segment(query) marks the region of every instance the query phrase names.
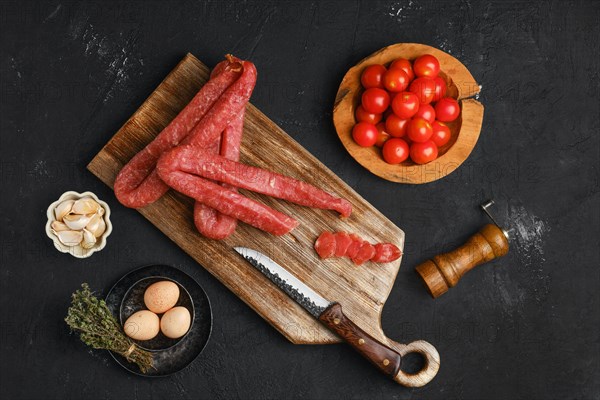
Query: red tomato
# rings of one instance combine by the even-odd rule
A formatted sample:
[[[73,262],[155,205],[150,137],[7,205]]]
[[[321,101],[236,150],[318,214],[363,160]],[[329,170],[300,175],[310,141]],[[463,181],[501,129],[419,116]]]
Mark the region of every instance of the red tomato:
[[[397,68],[395,69],[391,69],[386,72],[383,77],[383,82],[385,89],[391,92],[400,92],[405,91],[409,84],[409,78],[405,71],[401,69]]]
[[[421,104],[415,116],[416,117],[422,118],[428,121],[429,123],[433,123],[435,119],[435,111],[433,107],[429,104]]]
[[[416,94],[421,104],[428,104],[434,99],[436,85],[434,80],[430,78],[426,77],[420,77],[411,82],[409,87],[409,91]]]
[[[411,119],[402,119],[396,115],[392,113],[385,121],[386,130],[391,136],[396,137],[401,137],[405,136],[408,123]]]
[[[392,107],[394,114],[402,119],[408,119],[412,117],[418,110],[419,105],[419,101],[418,97],[414,93],[408,92],[400,92],[394,99],[392,103]]]
[[[428,54],[419,57],[414,61],[413,66],[414,72],[417,77],[422,77],[424,76],[432,78],[436,77],[438,75],[440,68],[439,62],[436,57]]]
[[[383,76],[386,72],[386,68],[382,65],[376,64],[377,65],[372,65],[365,68],[361,76],[361,83],[363,87],[367,89],[376,87],[377,88],[383,88]]]
[[[354,141],[359,145],[363,147],[371,147],[376,143],[378,135],[378,131],[375,125],[364,122],[359,122],[353,127],[352,134]]]
[[[439,101],[441,99],[446,95],[447,87],[445,80],[439,76],[438,76],[434,78],[434,80],[436,85],[435,88],[435,93],[434,97],[432,101],[435,102]]]
[[[385,90],[378,88],[369,88],[364,91],[362,95],[362,105],[365,110],[371,113],[381,114],[386,110],[390,103],[389,94]]]
[[[445,122],[450,122],[455,120],[459,116],[460,112],[460,107],[458,103],[454,98],[446,97],[439,100],[435,105],[436,118],[440,121]]]
[[[359,105],[356,110],[355,114],[357,122],[367,122],[372,124],[376,124],[382,120],[382,114],[370,113],[365,110],[361,105]]]
[[[425,164],[432,161],[436,159],[438,155],[438,151],[437,147],[433,141],[430,140],[425,142],[421,143],[414,142],[410,147],[410,156],[413,161],[418,164]]]
[[[432,132],[431,140],[435,143],[438,148],[443,146],[448,143],[451,137],[451,132],[448,126],[442,122],[436,120],[431,124],[433,133]]]
[[[389,69],[402,69],[407,75],[409,79],[409,81],[412,81],[415,77],[415,76],[411,62],[407,59],[399,58],[392,62],[390,66],[389,65]]]
[[[390,136],[388,132],[386,132],[385,123],[381,122],[376,125],[378,132],[378,134],[377,139],[375,145],[375,146],[380,147],[382,147],[386,141],[390,138]]]
[[[407,136],[414,142],[426,142],[431,138],[432,134],[432,127],[429,122],[422,118],[412,118],[408,124],[407,129]]]
[[[382,154],[384,161],[390,164],[398,164],[404,161],[408,158],[409,154],[409,147],[407,143],[402,139],[398,138],[391,138],[384,144],[382,150]]]

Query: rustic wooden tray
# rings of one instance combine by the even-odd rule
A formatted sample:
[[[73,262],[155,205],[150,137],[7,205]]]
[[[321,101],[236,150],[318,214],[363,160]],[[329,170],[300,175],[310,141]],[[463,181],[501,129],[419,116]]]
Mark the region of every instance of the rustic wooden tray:
[[[138,211],[293,343],[320,344],[340,342],[339,338],[325,328],[231,249],[235,246],[245,246],[262,252],[283,265],[303,281],[327,298],[341,302],[347,315],[372,336],[395,347],[402,354],[413,351],[421,352],[428,360],[428,375],[435,374],[438,366],[437,351],[426,342],[414,342],[407,346],[390,341],[382,331],[380,323],[381,312],[398,272],[401,260],[386,264],[367,263],[359,268],[344,258],[321,261],[313,249],[313,243],[323,230],[355,232],[371,242],[390,241],[403,248],[405,233],[371,205],[250,103],[247,108],[241,152],[241,162],[268,169],[313,183],[323,189],[347,199],[354,205],[352,217],[343,219],[333,212],[308,208],[248,192],[243,193],[300,220],[300,226],[282,237],[272,236],[240,222],[235,234],[225,240],[217,241],[204,238],[195,229],[192,216],[193,204],[191,199],[171,191],[156,202]],[[191,99],[208,78],[210,69],[189,53],[183,59],[87,166],[89,170],[112,188],[117,174],[124,164],[156,136]],[[419,386],[432,378],[425,376],[416,376],[405,381],[408,386]]]

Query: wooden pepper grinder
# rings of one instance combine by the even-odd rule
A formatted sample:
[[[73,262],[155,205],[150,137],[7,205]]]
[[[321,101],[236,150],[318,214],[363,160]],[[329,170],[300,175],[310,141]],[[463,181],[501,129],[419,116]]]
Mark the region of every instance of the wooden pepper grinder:
[[[509,250],[508,232],[501,228],[487,209],[495,203],[491,200],[480,206],[493,222],[484,226],[476,233],[468,239],[466,243],[453,251],[435,256],[432,260],[428,260],[416,267],[416,272],[421,276],[433,298],[436,298],[447,292],[449,288],[456,285],[463,275],[475,267],[505,255]]]

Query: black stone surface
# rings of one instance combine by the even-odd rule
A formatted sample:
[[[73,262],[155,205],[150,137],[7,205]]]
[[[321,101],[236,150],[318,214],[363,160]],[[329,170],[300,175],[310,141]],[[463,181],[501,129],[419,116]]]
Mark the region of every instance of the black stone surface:
[[[0,57],[1,245],[0,399],[268,398],[587,399],[600,397],[599,224],[600,3],[595,1],[468,1],[236,2],[148,1],[135,3],[60,1],[16,1],[0,3]],[[346,346],[293,346],[135,211],[119,206],[111,190],[85,170],[85,166],[188,50],[212,67],[229,52],[256,62],[260,77],[251,101],[406,232],[406,256],[381,318],[386,335],[403,342],[424,338],[436,346],[442,357],[441,371],[432,383],[422,389],[408,389],[389,381]],[[481,138],[467,162],[448,178],[422,186],[406,186],[383,181],[364,170],[345,152],[332,127],[331,112],[337,87],[346,70],[371,52],[395,42],[418,42],[437,46],[460,58],[483,87],[480,99],[486,108]],[[200,282],[213,302],[214,331],[206,350],[189,368],[169,378],[153,380],[126,373],[106,353],[88,350],[67,328],[63,321],[72,292],[85,280],[96,290],[105,291],[122,275],[142,264],[174,264]],[[496,199],[495,216],[515,235],[509,255],[467,275],[459,285],[437,300],[431,300],[413,270],[419,262],[458,245],[487,221],[477,205],[489,198]],[[112,206],[114,231],[103,251],[83,261],[57,252],[44,232],[46,206],[67,190],[91,190]]]

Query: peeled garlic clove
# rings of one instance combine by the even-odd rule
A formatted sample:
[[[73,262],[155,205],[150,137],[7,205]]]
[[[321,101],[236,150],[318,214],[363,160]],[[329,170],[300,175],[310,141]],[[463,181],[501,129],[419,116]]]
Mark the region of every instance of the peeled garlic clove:
[[[56,233],[61,243],[65,245],[70,247],[78,245],[83,239],[83,233],[80,231],[66,230],[68,231],[60,231]]]
[[[97,229],[93,232],[96,237],[100,237],[106,230],[106,224],[103,218],[101,217],[100,216],[100,221]]]
[[[81,245],[84,249],[88,249],[94,246],[96,242],[96,238],[93,233],[87,230],[88,229],[83,229],[82,233],[83,237],[82,242],[81,240]]]
[[[59,221],[63,220],[64,216],[70,213],[75,202],[74,200],[65,200],[56,206],[54,211],[56,219]]]
[[[97,211],[97,214],[101,216],[103,216],[105,213],[105,209],[101,206],[100,205]]]
[[[70,230],[70,229],[67,225],[62,222],[58,221],[53,221],[51,225],[52,230],[56,233],[57,232],[63,231]]]
[[[96,201],[89,197],[84,197],[74,202],[72,209],[72,212],[76,214],[89,214],[96,213],[100,207],[100,206]]]
[[[68,214],[63,217],[63,221],[70,229],[75,230],[80,230],[84,228],[89,222],[91,218],[85,215],[73,214]]]
[[[94,214],[91,218],[85,229],[86,229],[92,233],[93,233],[95,237],[100,237],[104,232],[106,228],[106,225],[103,218],[98,214]]]

